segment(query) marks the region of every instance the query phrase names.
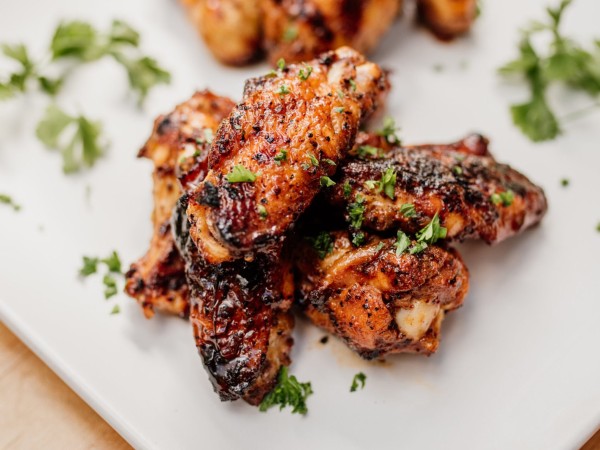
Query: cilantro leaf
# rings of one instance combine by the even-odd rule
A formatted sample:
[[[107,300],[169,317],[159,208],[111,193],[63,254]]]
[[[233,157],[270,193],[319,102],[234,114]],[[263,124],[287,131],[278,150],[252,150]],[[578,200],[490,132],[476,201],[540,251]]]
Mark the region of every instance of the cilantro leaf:
[[[258,176],[256,174],[247,169],[242,165],[236,165],[226,177],[226,178],[229,183],[248,182],[254,182]]]
[[[308,411],[306,404],[306,398],[313,393],[310,382],[300,384],[294,375],[288,376],[288,367],[282,366],[279,373],[277,385],[263,400],[259,406],[260,412],[265,412],[272,407],[278,405],[280,410],[288,406],[292,407],[292,413],[306,414]]]
[[[363,372],[360,372],[355,375],[354,375],[350,389],[350,392],[354,392],[358,390],[360,384],[360,389],[364,389],[365,386],[366,376]]]

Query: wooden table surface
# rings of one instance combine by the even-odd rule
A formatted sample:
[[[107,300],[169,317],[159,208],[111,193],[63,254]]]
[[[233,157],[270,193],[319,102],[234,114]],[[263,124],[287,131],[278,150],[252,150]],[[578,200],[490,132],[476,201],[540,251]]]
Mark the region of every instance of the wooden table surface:
[[[67,386],[36,356],[13,334],[0,322],[0,449],[35,449],[42,448],[46,450],[72,448],[103,449],[127,449],[131,448],[113,429]],[[581,450],[600,450],[600,430],[587,443]]]

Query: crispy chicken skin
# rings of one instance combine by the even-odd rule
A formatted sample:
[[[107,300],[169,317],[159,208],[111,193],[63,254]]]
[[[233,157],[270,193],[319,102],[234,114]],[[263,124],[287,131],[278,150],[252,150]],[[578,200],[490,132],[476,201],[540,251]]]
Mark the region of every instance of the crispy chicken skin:
[[[469,282],[467,269],[456,250],[429,245],[423,252],[413,255],[406,252],[397,256],[394,245],[395,239],[381,239],[376,236],[369,236],[365,244],[357,248],[351,242],[348,233],[344,231],[335,231],[330,234],[333,240],[333,250],[322,260],[307,240],[301,241],[295,258],[298,274],[300,304],[313,323],[327,330],[340,338],[363,358],[370,359],[382,357],[388,354],[404,352],[430,354],[436,351],[439,344],[441,323],[446,312],[458,308],[467,294]]]
[[[261,54],[262,18],[259,7],[260,0],[181,0],[187,8],[193,22],[212,53],[222,63],[232,65],[244,65],[256,59]]]
[[[282,57],[289,62],[296,62],[310,59],[323,52],[347,45],[363,53],[372,50],[391,25],[398,14],[401,4],[400,0],[259,0],[264,24],[264,47],[272,64]]]
[[[187,201],[183,196],[173,217],[175,233],[180,251],[186,261],[186,271],[192,303],[190,317],[198,350],[215,389],[222,400],[234,400],[240,398],[253,405],[257,405],[274,386],[281,366],[290,364],[289,354],[293,341],[291,337],[293,317],[287,312],[291,305],[294,293],[293,274],[287,259],[278,260],[270,255],[262,254],[251,262],[240,259],[215,265],[206,262],[189,236],[189,225],[185,212]]]
[[[536,224],[543,218],[547,208],[547,203],[543,190],[510,166],[498,163],[488,151],[486,139],[476,134],[452,145],[429,145],[409,147],[397,147],[383,153],[381,157],[366,159],[353,158],[341,167],[336,177],[337,185],[328,191],[329,200],[332,204],[344,209],[359,197],[364,198],[365,208],[363,226],[370,230],[381,231],[401,229],[408,233],[414,233],[426,225],[437,211],[443,226],[447,228],[449,239],[461,240],[469,238],[479,238],[491,244],[499,242]],[[385,171],[393,167],[397,177],[394,200],[375,189],[370,189],[364,184],[369,180],[379,181]],[[510,204],[500,202],[494,203],[492,195],[511,191],[513,197]],[[416,213],[413,217],[406,217],[399,207],[405,204],[414,204]],[[349,191],[344,192],[344,185],[351,187]]]
[[[151,136],[139,153],[139,157],[150,158],[154,164],[153,182],[154,208],[152,219],[154,230],[149,250],[142,258],[133,263],[126,275],[125,292],[140,303],[146,317],[152,317],[155,309],[164,312],[184,316],[188,313],[188,289],[185,281],[184,264],[175,245],[171,231],[170,219],[173,208],[182,193],[177,178],[186,183],[194,177],[203,176],[202,172],[206,172],[206,162],[209,146],[206,136],[215,131],[219,122],[233,109],[233,103],[229,100],[205,91],[196,93],[192,98],[176,107],[174,111],[157,119]]]
[[[417,0],[418,16],[421,21],[436,35],[442,39],[451,39],[468,31],[476,18],[478,13],[478,0]]]
[[[336,165],[352,147],[359,125],[377,108],[388,88],[384,73],[378,66],[365,60],[360,54],[349,48],[340,48],[304,65],[290,65],[276,75],[251,81],[246,88],[243,102],[235,107],[231,114],[218,129],[209,158],[210,170],[204,181],[191,195],[187,213],[192,226],[190,235],[208,262],[219,263],[241,257],[253,258],[254,253],[280,247],[288,230],[311,202],[319,190],[322,177],[334,175]],[[238,165],[256,174],[255,182],[229,182],[227,178]],[[301,74],[307,74],[307,66],[312,67],[312,73],[304,80]],[[283,149],[286,153],[284,161],[276,159]]]

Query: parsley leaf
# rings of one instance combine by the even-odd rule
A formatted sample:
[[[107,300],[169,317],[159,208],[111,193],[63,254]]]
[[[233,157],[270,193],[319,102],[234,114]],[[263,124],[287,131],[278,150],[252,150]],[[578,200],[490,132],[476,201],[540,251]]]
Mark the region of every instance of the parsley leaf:
[[[92,167],[95,163],[104,153],[104,146],[100,143],[101,123],[91,121],[83,116],[69,116],[55,105],[50,105],[47,109],[44,117],[38,124],[36,131],[37,137],[46,147],[60,151],[63,158],[63,172],[68,173],[74,173],[85,167]],[[64,133],[69,126],[74,127],[74,132],[69,139],[66,139]]]
[[[274,160],[277,165],[281,165],[282,162],[287,160],[288,151],[283,149],[274,157]]]
[[[353,234],[352,237],[352,241],[351,241],[354,246],[359,247],[366,241],[366,237],[364,233],[361,231]]]
[[[357,149],[357,155],[361,158],[366,158],[367,156],[378,157],[382,153],[382,149],[368,145],[362,145],[364,146],[359,146]]]
[[[113,251],[110,256],[99,261],[105,264],[110,272],[117,273],[121,273],[121,262],[119,257],[116,251]]]
[[[357,230],[361,228],[364,216],[365,208],[365,199],[361,195],[357,195],[355,202],[348,205],[348,216],[350,220],[350,227]]]
[[[321,232],[315,237],[311,237],[307,238],[313,247],[317,252],[320,258],[323,259],[330,253],[332,252],[334,244],[333,245],[333,240],[330,234],[326,232]]]
[[[508,191],[498,193],[494,193],[490,196],[490,200],[497,206],[502,206],[506,207],[511,206],[514,200],[514,194],[512,190],[506,190]]]
[[[79,273],[80,275],[85,277],[97,272],[97,267],[99,260],[100,259],[96,258],[84,256],[83,259],[83,266],[80,270]]]
[[[279,70],[284,70],[286,66],[286,64],[285,59],[281,58],[276,63]]]
[[[343,186],[343,194],[346,199],[350,197],[352,190],[350,183],[347,181],[346,181]]]
[[[298,73],[298,78],[299,76],[300,80],[305,81],[309,78],[313,71],[312,67],[306,64],[304,64],[303,68],[300,69]]]
[[[401,141],[396,132],[400,129],[396,125],[394,119],[389,116],[384,119],[383,124],[383,128],[376,133],[380,136],[385,137],[386,141],[391,144],[396,144],[400,145]]]
[[[118,293],[118,290],[116,281],[112,275],[108,274],[106,274],[103,278],[103,283],[105,287],[104,293],[105,299],[108,299]]]
[[[396,248],[396,255],[399,256],[409,247],[411,242],[409,237],[403,232],[400,230],[398,230],[397,235],[397,239],[395,243],[393,244]]]
[[[21,207],[21,206],[14,202],[14,200],[8,195],[4,194],[0,194],[0,204],[4,204],[9,206],[12,207],[14,211],[20,211]]]
[[[406,218],[412,218],[416,216],[417,215],[414,204],[410,203],[405,203],[400,206],[400,213]]]
[[[326,176],[322,176],[320,179],[320,183],[321,187],[323,187],[327,188],[335,185],[336,184],[330,177]]]
[[[257,210],[259,216],[262,220],[266,219],[267,216],[268,218],[268,213],[265,206],[263,205],[258,205]]]
[[[350,389],[350,392],[354,392],[358,390],[360,384],[360,389],[364,389],[365,386],[366,376],[363,372],[360,372],[355,375],[354,375]]]
[[[376,188],[375,187],[377,186],[378,182],[375,180],[368,180],[364,183],[367,188],[371,190]]]
[[[440,239],[444,239],[447,234],[447,229],[441,226],[439,218],[437,211],[434,216],[429,223],[416,234],[417,241],[431,245],[438,241]]]
[[[110,315],[115,315],[120,313],[120,309],[119,305],[114,305],[110,313]]]
[[[281,411],[286,406],[292,407],[292,413],[306,414],[308,411],[306,404],[306,398],[313,393],[310,382],[300,384],[294,375],[288,376],[288,368],[282,365],[278,377],[278,382],[274,389],[265,397],[259,406],[259,411],[264,412],[274,406],[279,405]]]
[[[308,156],[312,165],[315,166],[319,166],[319,161],[312,153],[308,153]]]
[[[171,80],[170,73],[160,67],[155,59],[146,56],[138,58],[130,59],[120,52],[116,52],[113,56],[127,71],[130,86],[138,95],[138,103],[143,103],[150,89],[159,84],[168,84]]]
[[[227,174],[226,178],[229,183],[248,182],[254,182],[258,176],[256,174],[247,169],[242,165],[235,165],[229,174]]]
[[[381,179],[379,182],[378,192],[383,192],[391,199],[395,199],[395,189],[397,178],[396,173],[392,167],[389,167],[382,175]]]
[[[291,92],[286,84],[281,84],[276,92],[281,96],[288,94]]]

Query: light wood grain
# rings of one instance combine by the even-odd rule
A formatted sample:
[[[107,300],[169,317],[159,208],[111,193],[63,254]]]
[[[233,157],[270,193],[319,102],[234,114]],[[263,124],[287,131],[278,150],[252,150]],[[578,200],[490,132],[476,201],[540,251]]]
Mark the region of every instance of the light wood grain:
[[[0,449],[23,449],[42,448],[46,450],[72,448],[103,449],[114,449],[118,450],[131,448],[115,431],[69,388],[13,334],[0,322]],[[580,449],[582,450],[600,450],[600,430]]]

